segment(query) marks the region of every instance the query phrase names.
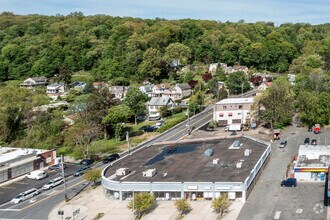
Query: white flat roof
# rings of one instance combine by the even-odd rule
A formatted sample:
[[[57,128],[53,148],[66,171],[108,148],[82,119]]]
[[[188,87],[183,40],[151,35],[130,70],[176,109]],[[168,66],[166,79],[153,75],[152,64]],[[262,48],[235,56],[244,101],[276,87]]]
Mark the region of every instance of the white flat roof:
[[[254,99],[253,97],[250,97],[246,98],[230,98],[224,99],[216,103],[217,104],[240,104],[249,103],[253,103]]]
[[[19,157],[31,154],[31,155],[35,155],[47,151],[45,150],[36,149],[22,148],[18,148],[4,147],[0,147],[0,164],[6,163],[6,162]]]

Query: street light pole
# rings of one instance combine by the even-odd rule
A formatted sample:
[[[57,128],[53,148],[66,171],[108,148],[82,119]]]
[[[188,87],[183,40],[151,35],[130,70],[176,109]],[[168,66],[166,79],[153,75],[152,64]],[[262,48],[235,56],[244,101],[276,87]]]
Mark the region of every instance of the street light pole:
[[[65,198],[64,196],[66,203],[68,200],[67,191],[67,187],[65,178],[64,167],[64,162],[63,164],[64,158],[62,154],[61,157],[61,162],[62,172],[62,176],[64,184]]]
[[[129,133],[127,130],[126,134],[126,138],[128,146],[128,151],[130,155],[130,142],[129,137]]]
[[[134,203],[134,188],[132,192],[133,194],[133,198],[132,205],[133,219],[134,220],[135,220],[135,216]]]

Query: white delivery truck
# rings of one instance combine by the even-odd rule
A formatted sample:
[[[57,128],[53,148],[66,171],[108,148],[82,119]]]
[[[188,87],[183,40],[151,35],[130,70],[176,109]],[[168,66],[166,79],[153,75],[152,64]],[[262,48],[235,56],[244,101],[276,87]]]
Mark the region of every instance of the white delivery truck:
[[[227,125],[225,128],[225,131],[240,131],[242,129],[242,125],[240,124],[229,124],[231,125]]]
[[[41,170],[37,170],[33,171],[27,174],[26,177],[30,179],[39,180],[47,177],[47,173],[45,171]]]

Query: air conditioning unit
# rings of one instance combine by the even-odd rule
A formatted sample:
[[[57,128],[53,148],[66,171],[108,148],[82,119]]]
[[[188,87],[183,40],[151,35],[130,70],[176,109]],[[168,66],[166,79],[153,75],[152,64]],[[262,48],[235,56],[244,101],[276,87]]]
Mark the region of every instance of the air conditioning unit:
[[[153,177],[156,173],[156,168],[152,168],[154,169],[149,169],[143,172],[141,173],[143,173],[143,177]]]
[[[129,173],[129,169],[127,168],[120,168],[116,171],[116,175],[119,176],[124,176],[128,174]]]
[[[213,159],[213,164],[219,164],[220,160],[219,158],[215,158],[217,159]]]
[[[237,163],[236,164],[236,168],[239,168],[237,169],[242,168],[242,163],[244,162],[239,162]]]
[[[244,156],[249,156],[251,153],[252,152],[251,149],[246,149],[244,152]]]

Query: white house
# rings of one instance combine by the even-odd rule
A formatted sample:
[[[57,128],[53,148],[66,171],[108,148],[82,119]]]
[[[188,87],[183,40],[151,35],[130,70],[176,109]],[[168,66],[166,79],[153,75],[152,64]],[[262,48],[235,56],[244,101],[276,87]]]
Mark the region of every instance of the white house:
[[[241,71],[245,73],[246,74],[248,74],[248,69],[249,71],[248,67],[244,66],[236,65],[232,67],[231,66],[225,67],[225,73],[230,74],[232,73]]]
[[[152,95],[151,92],[152,94],[154,85],[144,85],[142,86],[141,87],[140,85],[139,90],[145,94],[149,97],[153,96]]]
[[[152,97],[148,104],[149,120],[156,120],[160,119],[161,115],[159,111],[160,108],[164,106],[166,106],[170,108],[174,107],[175,105],[174,101],[169,97]]]
[[[172,92],[171,87],[170,85],[166,83],[161,83],[163,84],[154,85],[152,89],[152,92],[149,94],[153,97],[162,97],[165,93],[165,96],[170,97]]]
[[[253,116],[251,108],[254,101],[254,98],[228,98],[220,101],[215,104],[214,108],[214,112],[213,119],[217,122],[218,126],[224,126],[234,124],[240,124],[242,125],[247,124],[251,124],[253,117],[252,119]]]
[[[31,77],[33,78],[29,78],[25,80],[24,80],[22,84],[19,85],[22,87],[23,87],[27,88],[32,89],[38,86],[43,86],[47,85],[48,81],[46,77]]]
[[[256,94],[260,94],[264,91],[270,86],[272,85],[272,82],[262,82],[258,87],[258,93]]]
[[[54,83],[47,86],[47,95],[50,96],[60,96],[64,95],[65,91],[65,87],[64,82],[59,82],[61,83]]]
[[[172,92],[172,96],[174,100],[183,99],[181,98],[189,97],[191,95],[192,91],[190,85],[187,83],[183,83],[181,84],[177,84],[173,87]]]

